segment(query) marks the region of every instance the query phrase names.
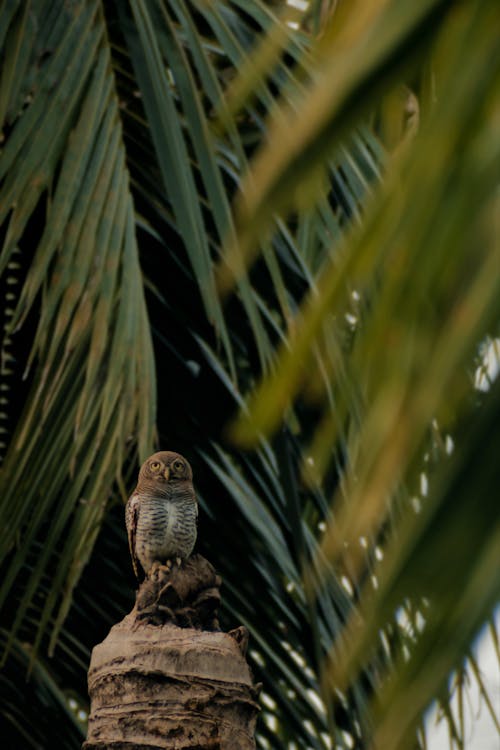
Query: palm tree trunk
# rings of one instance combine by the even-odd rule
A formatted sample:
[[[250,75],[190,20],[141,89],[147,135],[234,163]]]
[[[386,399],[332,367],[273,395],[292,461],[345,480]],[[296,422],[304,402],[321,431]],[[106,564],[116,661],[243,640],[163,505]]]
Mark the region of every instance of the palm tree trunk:
[[[228,633],[220,632],[215,615],[220,581],[209,563],[199,556],[194,556],[183,567],[172,572],[161,570],[154,581],[146,580],[139,589],[135,607],[123,620],[112,628],[106,639],[93,650],[88,678],[91,707],[88,734],[83,750],[167,749],[173,750],[250,750],[255,748],[254,731],[258,707],[256,702],[257,690],[245,659],[247,631],[242,627]]]

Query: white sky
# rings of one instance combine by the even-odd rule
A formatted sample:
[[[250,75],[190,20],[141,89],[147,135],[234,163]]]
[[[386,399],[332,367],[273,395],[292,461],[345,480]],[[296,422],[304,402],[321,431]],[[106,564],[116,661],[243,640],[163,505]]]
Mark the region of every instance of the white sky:
[[[475,680],[472,675],[470,686],[468,690],[468,699],[465,703],[465,713],[466,735],[465,750],[500,750],[500,739],[490,714],[481,697]],[[496,716],[500,721],[500,667],[489,630],[488,628],[480,635],[473,651],[478,657],[478,661],[485,687],[496,712]],[[436,718],[436,711],[432,710],[428,716],[427,727],[428,750],[448,750],[450,746],[447,725],[445,719],[435,726]],[[496,615],[496,630],[500,632],[500,606]],[[456,717],[456,702],[454,702],[453,709]]]

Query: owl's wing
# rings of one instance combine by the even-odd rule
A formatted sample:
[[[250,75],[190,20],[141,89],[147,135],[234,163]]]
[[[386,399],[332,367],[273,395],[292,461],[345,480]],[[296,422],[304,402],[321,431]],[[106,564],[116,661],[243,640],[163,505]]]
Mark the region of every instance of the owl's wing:
[[[145,574],[136,553],[136,541],[137,527],[140,505],[140,501],[138,495],[132,495],[127,502],[126,506],[125,515],[129,546],[133,566],[135,574],[139,582],[145,579]]]

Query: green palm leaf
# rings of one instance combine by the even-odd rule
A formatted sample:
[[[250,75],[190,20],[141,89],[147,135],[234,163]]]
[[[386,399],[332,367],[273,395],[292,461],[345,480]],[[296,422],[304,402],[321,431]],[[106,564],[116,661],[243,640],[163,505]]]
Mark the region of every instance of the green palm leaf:
[[[9,326],[13,341],[24,320],[37,321],[30,352],[29,388],[23,416],[2,467],[1,515],[2,520],[1,559],[6,562],[0,593],[1,605],[21,579],[28,559],[32,567],[22,599],[11,625],[10,638],[14,638],[39,588],[43,576],[51,569],[52,577],[37,629],[36,646],[56,609],[60,612],[52,630],[52,648],[71,601],[71,594],[92,549],[112,486],[135,442],[141,456],[151,450],[155,410],[155,382],[150,335],[136,245],[133,204],[129,188],[118,108],[103,16],[96,3],[76,3],[60,9],[56,25],[46,24],[50,4],[38,4],[28,16],[35,30],[21,60],[17,46],[5,45],[5,71],[12,71],[5,112],[8,133],[0,158],[2,220],[6,227],[1,263],[4,270],[16,249],[33,258]],[[12,39],[24,17],[24,4],[19,3],[13,14],[8,39]],[[45,213],[42,232],[34,223],[41,210]],[[44,547],[34,549],[42,533],[45,538]],[[53,569],[56,549],[57,573]]]
[[[313,218],[292,228],[279,221],[277,235],[264,248],[264,264],[254,280],[242,279],[223,313],[212,282],[225,234],[235,234],[230,203],[248,159],[263,131],[263,115],[275,102],[272,87],[262,86],[256,103],[222,135],[214,126],[214,113],[228,78],[248,53],[257,33],[275,21],[267,7],[256,2],[249,15],[236,4],[136,3],[102,9],[98,3],[40,4],[3,4],[2,86],[3,148],[0,157],[4,285],[16,309],[2,347],[2,358],[14,351],[13,370],[1,369],[7,396],[8,451],[2,470],[2,624],[6,627],[3,706],[25,691],[23,671],[12,669],[18,642],[29,643],[32,688],[54,707],[59,722],[74,724],[69,702],[60,715],[52,684],[84,711],[87,707],[85,674],[91,649],[130,606],[134,582],[122,572],[130,568],[120,506],[107,510],[109,497],[130,490],[136,444],[140,457],[151,448],[156,413],[162,444],[173,445],[193,457],[205,510],[202,551],[217,562],[227,581],[225,618],[229,628],[239,619],[252,629],[254,665],[279,720],[279,733],[263,723],[259,736],[274,744],[298,738],[319,748],[328,723],[317,697],[319,655],[333,640],[326,620],[315,637],[313,653],[303,640],[315,620],[304,596],[286,590],[293,584],[300,593],[299,552],[315,545],[311,529],[301,530],[300,509],[295,507],[291,528],[274,448],[266,444],[256,458],[242,457],[224,445],[222,431],[245,385],[270,365],[274,342],[280,340],[323,255],[325,236],[338,229],[345,209],[325,203]],[[49,737],[50,729],[28,713],[23,729],[13,713],[3,713],[2,735],[15,746],[27,735]],[[351,187],[358,201],[377,167],[348,152],[344,163],[360,166],[338,184],[339,200]],[[267,526],[257,520],[264,513],[280,541],[279,569],[266,539]],[[272,85],[299,86],[288,65],[279,63]],[[235,586],[235,560],[246,559],[248,587]],[[337,591],[324,605],[331,615],[342,596]],[[253,606],[255,585],[263,592],[262,606]],[[63,742],[72,747],[74,735],[68,724]],[[339,705],[343,725],[351,727],[351,719]],[[156,366],[153,370],[151,335],[156,341]],[[302,251],[302,236],[308,236],[309,258]],[[175,132],[176,151],[165,138]],[[155,377],[161,385],[157,412]],[[281,634],[271,635],[279,617]],[[29,361],[27,381],[20,377]],[[358,143],[374,140],[368,132]],[[148,296],[148,324],[143,288]]]
[[[402,219],[391,234],[384,219],[364,208],[367,196],[385,212],[399,186],[396,168],[389,160],[387,187],[377,188],[380,163],[389,159],[371,125],[373,101],[357,99],[352,92],[381,91],[400,75],[386,65],[415,41],[404,60],[411,66],[434,41],[449,4],[429,2],[410,12],[399,30],[393,4],[373,4],[381,39],[369,52],[372,68],[354,46],[352,89],[320,123],[310,112],[301,124],[284,123],[290,132],[310,128],[319,143],[287,175],[301,177],[291,203],[277,171],[262,194],[261,216],[248,231],[231,207],[236,191],[267,136],[267,123],[280,99],[298,109],[322,80],[316,74],[318,58],[334,69],[335,42],[326,35],[317,59],[313,35],[276,26],[274,10],[266,3],[133,0],[129,3],[34,2],[0,5],[2,149],[0,156],[0,204],[3,276],[0,291],[15,309],[2,350],[2,383],[5,387],[8,453],[2,469],[2,622],[8,654],[1,681],[2,735],[15,748],[28,737],[41,744],[76,747],[87,709],[86,672],[91,649],[131,607],[134,587],[120,502],[133,485],[137,459],[152,447],[155,421],[161,446],[178,449],[190,457],[202,508],[198,549],[216,564],[224,579],[222,621],[227,629],[243,622],[251,629],[250,659],[257,679],[264,683],[258,747],[366,747],[376,721],[380,732],[393,733],[392,715],[374,702],[373,694],[390,695],[392,667],[404,647],[413,653],[412,674],[423,674],[418,642],[396,625],[393,610],[406,590],[393,571],[413,563],[385,546],[385,559],[393,564],[384,578],[373,546],[352,561],[336,547],[336,576],[331,576],[330,496],[340,497],[368,449],[365,420],[391,368],[376,348],[398,298],[397,242],[404,237]],[[272,438],[259,436],[256,450],[244,453],[227,441],[226,426],[260,376],[269,371],[284,377],[273,351],[302,336],[297,322],[318,304],[323,288],[340,284],[327,303],[339,306],[336,320],[319,318],[314,352],[304,349],[309,376],[276,394],[276,402],[289,405],[288,427]],[[225,242],[250,246],[257,235],[264,238],[250,276],[242,275],[222,302],[216,293],[216,278]],[[459,370],[494,317],[492,298],[481,294],[482,325],[458,343],[448,377],[458,395],[470,393]],[[414,537],[420,556],[430,543],[437,508],[449,508],[457,489],[451,470]],[[437,416],[443,429],[451,429],[447,411],[433,410],[428,401],[403,478],[420,472],[429,418]],[[457,259],[449,266],[442,260],[443,282],[432,288],[446,312],[445,276],[461,283],[460,301],[482,277],[475,267],[468,278]],[[391,656],[351,625],[372,601],[374,631],[382,628],[393,652]],[[47,705],[59,725],[41,722],[28,708],[22,725],[16,705],[26,693],[24,666],[31,662],[30,706]],[[235,75],[259,47],[265,50],[247,101]],[[426,347],[445,341],[443,331],[425,305],[425,292],[408,312],[410,322],[424,309],[429,329],[436,328]],[[403,212],[419,173],[412,154],[401,149],[400,161],[412,177],[396,203]],[[398,483],[388,526],[408,519],[406,494]],[[473,163],[467,160],[444,180],[435,164],[435,200]],[[420,694],[403,729],[413,739],[424,702]],[[427,278],[415,255],[416,239],[405,251],[417,284]],[[277,194],[300,209],[288,221],[278,212]],[[488,608],[490,589],[478,614],[468,620],[464,644]],[[349,530],[349,502],[334,505],[334,517]],[[470,113],[496,75],[491,69],[469,104]],[[375,574],[385,598],[365,597]],[[386,232],[384,248],[369,238],[367,227]],[[368,354],[382,371],[377,377],[362,366]],[[473,227],[458,238],[459,256],[473,235]],[[415,619],[420,603],[404,602],[407,617]],[[422,215],[412,208],[412,223],[425,235]],[[308,449],[319,413],[323,432]],[[450,648],[439,679],[456,663]],[[476,434],[486,436],[492,424],[480,418]],[[228,87],[236,97],[236,107],[221,102]],[[368,242],[358,265],[351,248]],[[471,205],[477,206],[489,190],[484,183]],[[268,402],[270,421],[280,418],[274,402]],[[349,660],[338,660],[350,636]],[[340,137],[324,150],[331,129]],[[305,385],[305,398],[295,399],[298,386]],[[423,371],[415,361],[412,384]],[[478,166],[489,162],[480,148]],[[470,442],[463,453],[475,460]],[[223,132],[216,117],[225,112]],[[456,115],[455,98],[447,122]]]
[[[498,109],[494,95],[499,86],[499,67],[491,62],[496,42],[493,29],[497,11],[490,3],[464,3],[450,10],[445,2],[414,6],[391,3],[371,6],[373,18],[349,12],[344,25],[334,17],[339,36],[329,49],[325,44],[334,28],[327,27],[315,50],[317,74],[294,111],[279,112],[240,198],[241,244],[238,252],[247,251],[268,228],[274,213],[294,207],[294,186],[322,169],[359,111],[374,105],[374,98],[359,96],[367,85],[376,95],[422,55],[422,43],[433,43],[434,74],[439,84],[436,101],[415,140],[398,150],[383,185],[369,205],[363,225],[350,231],[321,269],[317,284],[302,307],[289,339],[282,345],[276,370],[250,399],[232,433],[248,447],[274,431],[298,396],[321,406],[322,415],[316,436],[306,453],[314,469],[304,460],[304,476],[311,482],[322,482],[338,443],[347,446],[348,462],[334,500],[335,520],[326,531],[317,560],[322,578],[347,571],[356,582],[365,579],[367,562],[366,539],[372,552],[397,529],[384,564],[378,568],[376,593],[368,582],[360,593],[364,624],[353,618],[345,637],[354,639],[340,660],[334,649],[324,679],[331,685],[346,687],[377,647],[382,630],[393,632],[394,611],[410,599],[412,611],[422,613],[422,596],[431,601],[425,630],[412,648],[410,660],[400,659],[381,679],[374,707],[375,736],[381,747],[407,747],[426,704],[440,693],[451,670],[459,666],[471,639],[491,613],[499,594],[493,550],[498,548],[498,523],[487,512],[485,526],[477,523],[476,485],[490,499],[497,481],[486,451],[481,464],[467,455],[479,445],[496,444],[489,420],[496,414],[496,394],[488,394],[481,414],[469,411],[472,394],[470,372],[480,342],[495,331],[499,316],[498,249],[495,232],[498,141],[493,138]],[[430,424],[456,435],[459,453],[446,480],[435,479],[423,518],[415,515],[407,495],[416,486],[428,445]],[[461,433],[461,418],[474,431],[474,448]],[[463,59],[469,59],[466,79],[456,76]],[[306,566],[306,579],[311,592],[319,586]],[[326,372],[315,364],[318,350],[326,364]],[[482,574],[493,584],[483,589],[479,583]],[[286,133],[292,119],[293,145]],[[451,551],[460,548],[460,566]]]

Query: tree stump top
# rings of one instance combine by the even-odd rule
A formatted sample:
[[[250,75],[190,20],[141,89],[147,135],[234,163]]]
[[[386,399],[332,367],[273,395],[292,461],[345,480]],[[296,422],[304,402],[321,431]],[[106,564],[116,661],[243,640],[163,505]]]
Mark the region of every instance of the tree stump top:
[[[220,582],[211,565],[198,555],[183,567],[169,571],[159,571],[140,586],[134,608],[121,622],[112,627],[106,639],[93,649],[88,679],[91,708],[87,741],[83,745],[85,750],[153,750],[255,750],[254,730],[259,707],[257,701],[258,687],[254,685],[250,669],[245,658],[248,634],[243,626],[227,633],[220,631],[216,615]]]

